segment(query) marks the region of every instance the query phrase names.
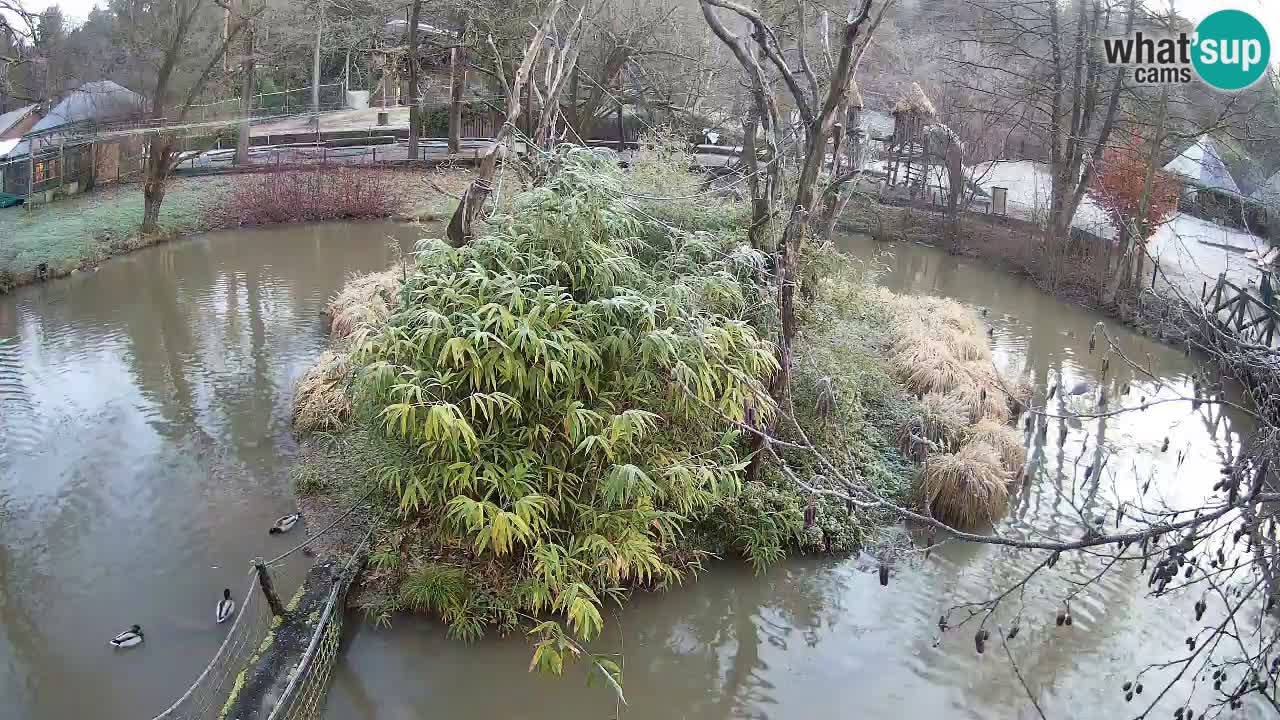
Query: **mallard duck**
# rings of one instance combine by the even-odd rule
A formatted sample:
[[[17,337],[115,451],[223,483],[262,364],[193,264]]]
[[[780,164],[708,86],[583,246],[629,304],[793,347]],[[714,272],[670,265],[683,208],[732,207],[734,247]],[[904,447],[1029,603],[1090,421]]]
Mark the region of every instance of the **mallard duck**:
[[[235,601],[231,599],[231,593],[230,589],[224,589],[223,595],[223,599],[218,602],[216,608],[216,622],[219,624],[223,623],[233,615],[236,606]]]
[[[286,533],[293,529],[293,528],[301,518],[301,513],[293,513],[288,515],[278,518],[273,526],[269,529],[269,534],[277,534]]]
[[[144,636],[140,626],[135,623],[130,629],[120,633],[110,640],[110,645],[116,648],[130,648],[142,644],[144,640]]]

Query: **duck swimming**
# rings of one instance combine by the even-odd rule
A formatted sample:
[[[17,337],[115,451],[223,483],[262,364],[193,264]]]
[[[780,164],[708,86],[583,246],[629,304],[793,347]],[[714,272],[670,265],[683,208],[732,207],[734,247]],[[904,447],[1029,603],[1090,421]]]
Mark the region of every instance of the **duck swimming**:
[[[293,528],[301,518],[301,513],[293,513],[288,515],[278,518],[273,526],[269,530],[269,534],[277,534],[286,533],[293,529]]]
[[[110,640],[109,644],[116,648],[130,648],[142,644],[145,639],[140,626],[135,623],[130,629],[120,633]]]
[[[224,589],[223,595],[223,599],[218,602],[216,608],[216,621],[219,625],[231,617],[235,610],[236,604],[231,598],[231,593],[230,589]]]

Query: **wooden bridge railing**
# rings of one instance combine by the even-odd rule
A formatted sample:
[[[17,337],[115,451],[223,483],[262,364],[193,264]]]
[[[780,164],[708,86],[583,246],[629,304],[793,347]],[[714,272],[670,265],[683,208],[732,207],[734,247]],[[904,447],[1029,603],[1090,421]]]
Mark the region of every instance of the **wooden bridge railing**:
[[[1276,306],[1275,287],[1271,272],[1263,272],[1256,295],[1248,289],[1239,286],[1227,280],[1224,272],[1220,275],[1212,291],[1202,298],[1205,305],[1223,328],[1241,337],[1247,337],[1257,343],[1270,347],[1275,345],[1277,325],[1280,321],[1280,311]]]

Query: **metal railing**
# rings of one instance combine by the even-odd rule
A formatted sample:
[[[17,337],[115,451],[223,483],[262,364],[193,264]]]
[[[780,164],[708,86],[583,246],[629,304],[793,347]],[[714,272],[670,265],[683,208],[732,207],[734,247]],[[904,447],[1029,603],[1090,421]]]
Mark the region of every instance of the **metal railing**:
[[[253,95],[251,105],[251,116],[255,119],[266,119],[308,112],[312,109],[312,88],[307,87]],[[236,119],[242,116],[239,97],[190,106],[185,119],[189,122],[205,122],[227,119]],[[320,85],[319,107],[321,111],[330,111],[343,108],[345,100],[342,83],[332,83]],[[174,107],[165,112],[166,117],[176,119],[180,113],[180,108]]]

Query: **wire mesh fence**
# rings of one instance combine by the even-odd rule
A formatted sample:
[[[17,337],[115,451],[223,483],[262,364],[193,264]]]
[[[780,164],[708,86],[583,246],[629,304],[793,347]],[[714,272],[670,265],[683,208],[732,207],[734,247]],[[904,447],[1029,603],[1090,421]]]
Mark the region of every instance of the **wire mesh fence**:
[[[257,573],[251,571],[232,626],[228,630],[226,638],[207,666],[183,694],[152,720],[221,720],[245,686],[245,679],[259,663],[269,663],[273,636],[287,622],[309,624],[310,617],[287,617],[278,621],[259,585]],[[324,700],[340,647],[346,596],[372,534],[371,528],[334,577],[326,599],[302,657],[290,668],[286,687],[274,705],[263,705],[268,720],[310,720],[321,717]],[[347,512],[331,525],[269,563],[275,564],[341,525],[351,525]]]
[[[305,87],[254,95],[251,102],[251,114],[256,120],[307,112],[313,109],[312,87]],[[229,98],[223,100],[191,106],[186,115],[187,121],[202,122],[239,118],[242,114],[240,98]],[[319,110],[326,111],[341,109],[344,105],[343,86],[339,83],[319,85]],[[177,118],[180,113],[178,107],[166,111],[166,117]]]
[[[34,153],[25,153],[18,157],[0,161],[0,192],[25,198],[30,198],[30,202],[42,202],[88,190],[92,187],[135,180],[141,177],[145,158],[142,141],[135,140],[102,141],[80,140],[37,147]]]
[[[225,701],[239,675],[249,663],[270,631],[272,614],[257,587],[255,575],[250,573],[244,593],[240,597],[240,604],[232,627],[228,629],[226,638],[213,658],[184,694],[167,709],[155,716],[154,720],[194,720],[218,717]]]
[[[288,684],[267,720],[318,720],[323,713],[325,696],[337,659],[341,641],[347,593],[357,569],[356,560],[364,554],[372,534],[372,526],[334,580],[334,584],[307,649],[297,666],[291,673]]]

